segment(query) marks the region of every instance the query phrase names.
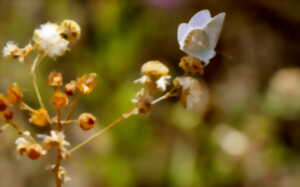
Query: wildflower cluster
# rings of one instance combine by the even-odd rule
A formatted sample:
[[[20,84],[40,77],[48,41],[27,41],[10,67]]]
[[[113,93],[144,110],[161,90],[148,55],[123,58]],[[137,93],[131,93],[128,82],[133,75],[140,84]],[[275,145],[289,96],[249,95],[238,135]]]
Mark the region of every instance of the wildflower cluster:
[[[72,118],[75,105],[80,97],[91,94],[96,86],[97,73],[93,73],[85,74],[77,78],[66,83],[62,73],[58,72],[51,72],[48,76],[48,85],[53,88],[53,96],[47,100],[55,110],[55,114],[51,114],[45,106],[36,81],[36,77],[35,73],[38,66],[42,61],[47,56],[55,59],[70,50],[71,45],[75,43],[81,36],[81,30],[79,25],[75,22],[71,20],[65,20],[59,24],[53,23],[47,23],[42,25],[34,31],[32,41],[23,48],[19,48],[15,42],[8,42],[3,50],[3,56],[12,58],[22,62],[30,62],[30,54],[35,52],[36,56],[32,62],[30,72],[32,76],[33,84],[40,107],[35,108],[28,105],[24,100],[24,95],[20,87],[16,84],[11,85],[7,90],[6,94],[0,94],[0,112],[7,125],[12,127],[17,130],[19,136],[16,141],[16,149],[21,155],[34,160],[46,155],[52,150],[56,150],[57,154],[56,163],[48,168],[54,174],[56,181],[56,186],[60,187],[63,183],[69,179],[66,175],[66,171],[61,164],[63,160],[69,158],[73,152],[90,142],[110,129],[131,116],[148,113],[153,105],[163,100],[173,97],[178,97],[185,108],[198,112],[203,109],[203,104],[207,99],[207,90],[205,86],[198,78],[204,73],[204,68],[215,55],[215,48],[217,43],[224,19],[224,14],[211,18],[209,11],[205,10],[196,14],[189,23],[181,24],[178,29],[178,41],[181,49],[189,55],[181,58],[179,62],[179,66],[185,73],[181,76],[171,76],[169,68],[163,63],[158,60],[149,61],[142,65],[141,70],[141,77],[133,82],[143,85],[132,100],[135,104],[132,110],[123,114],[117,119],[103,129],[97,132],[89,138],[71,149],[67,148],[72,144],[66,139],[65,130],[67,125],[74,124],[78,124],[82,130],[87,131],[93,128],[96,123],[96,117],[90,113],[84,112],[74,119]],[[35,133],[29,131],[15,123],[15,111],[18,110],[28,112],[28,122],[32,125],[41,128],[49,129],[48,134],[42,134],[32,135]]]

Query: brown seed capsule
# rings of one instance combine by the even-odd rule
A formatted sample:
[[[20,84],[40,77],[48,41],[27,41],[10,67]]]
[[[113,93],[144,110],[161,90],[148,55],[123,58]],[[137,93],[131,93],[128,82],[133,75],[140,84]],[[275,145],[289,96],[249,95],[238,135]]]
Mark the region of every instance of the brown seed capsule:
[[[14,84],[8,88],[7,93],[7,98],[10,103],[15,104],[20,102],[21,100],[22,102],[23,97],[23,93],[21,89],[16,85],[18,84]]]
[[[12,111],[10,110],[6,110],[5,112],[4,110],[3,116],[6,121],[11,121],[13,119],[14,115]]]
[[[59,90],[56,90],[52,98],[52,104],[58,109],[59,109],[63,107],[68,104],[69,101],[67,95],[63,92]]]
[[[158,78],[162,76],[168,75],[169,74],[169,70],[167,66],[166,66],[162,63],[159,61],[151,61],[144,63],[141,69],[141,73],[145,75],[147,75],[151,77]]]
[[[204,72],[204,65],[201,61],[194,57],[190,56],[184,56],[186,57],[182,57],[180,63],[179,62],[179,67],[181,67],[186,73],[190,74],[194,75],[192,74],[196,74],[198,73],[202,75]]]
[[[48,84],[51,86],[55,87],[62,86],[63,84],[63,77],[62,73],[58,72],[51,72],[48,77]]]
[[[32,124],[37,125],[35,126],[43,127],[47,125],[49,121],[49,115],[47,110],[43,108],[41,108],[41,109],[33,111],[29,120]]]
[[[96,86],[96,80],[97,74],[95,73],[89,73],[91,74],[86,74],[78,78],[76,84],[77,88],[81,93],[85,95],[89,94],[93,91]]]
[[[76,81],[72,80],[74,81],[72,81],[65,85],[65,93],[70,96],[73,96],[75,94],[76,88]]]
[[[6,97],[4,95],[0,94],[0,112],[4,112],[8,107],[8,103]]]
[[[42,147],[38,144],[32,144],[27,147],[26,148],[26,156],[31,159],[33,160],[37,160],[39,158],[43,155],[45,154],[45,152]]]
[[[95,118],[92,114],[88,113],[84,113],[79,116],[79,121],[81,129],[86,131],[92,129],[94,126],[96,122],[96,116]]]

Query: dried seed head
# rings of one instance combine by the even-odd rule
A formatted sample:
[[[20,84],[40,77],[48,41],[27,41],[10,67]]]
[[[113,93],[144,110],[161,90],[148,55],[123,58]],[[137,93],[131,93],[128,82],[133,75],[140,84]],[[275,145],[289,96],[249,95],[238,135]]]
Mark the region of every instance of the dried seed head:
[[[21,62],[24,62],[25,58],[32,52],[33,48],[31,44],[26,45],[24,48],[20,48],[13,42],[8,42],[4,48],[3,49],[3,56],[6,57],[12,57],[13,59],[17,59]]]
[[[3,116],[6,121],[11,121],[14,117],[14,115],[12,111],[11,110],[7,110],[3,112]]]
[[[23,97],[23,93],[21,89],[19,88],[17,84],[14,84],[8,88],[7,93],[7,98],[10,103],[15,104],[20,103],[18,102],[22,101]]]
[[[151,61],[144,63],[141,69],[141,73],[144,75],[150,76],[151,77],[158,78],[162,76],[168,75],[169,74],[169,70],[167,66],[166,66],[162,63],[159,61]]]
[[[152,104],[151,105],[152,99],[152,98],[149,92],[144,89],[143,89],[137,93],[136,98],[132,99],[134,100],[132,101],[136,103],[136,108],[138,109],[138,113],[143,114],[145,114],[149,112],[151,108]]]
[[[179,67],[181,67],[187,74],[191,74],[193,75],[198,73],[202,75],[204,72],[204,64],[198,59],[194,57],[190,56],[184,56],[186,57],[182,57],[180,63],[179,62]]]
[[[79,119],[79,122],[81,129],[86,131],[92,129],[94,126],[96,122],[96,117],[89,113],[84,113],[80,115],[78,121]]]
[[[78,78],[76,84],[77,88],[81,93],[85,95],[89,94],[93,91],[96,86],[96,80],[97,74],[95,73],[89,73],[91,74],[86,74]]]
[[[65,140],[65,134],[63,132],[53,131],[53,129],[50,133],[50,137],[49,135],[41,135],[43,134],[38,135],[38,137],[43,139],[43,144],[45,149],[48,151],[54,147],[58,147],[62,152],[66,152],[66,148],[65,147],[70,145],[70,143],[69,142]]]
[[[46,152],[39,144],[30,142],[27,138],[23,137],[19,137],[15,142],[17,146],[17,150],[21,155],[25,155],[29,158],[33,160],[35,160],[39,158],[41,156],[46,154]]]
[[[69,96],[73,96],[75,94],[76,88],[76,81],[72,80],[72,81],[65,85],[65,93]]]
[[[80,39],[81,33],[81,29],[78,23],[72,20],[64,20],[60,25],[61,31],[62,29],[61,35],[62,37],[72,43],[73,43]]]
[[[4,95],[0,94],[0,112],[4,112],[8,107],[9,104],[8,103],[7,99]]]
[[[41,109],[33,111],[29,120],[31,123],[37,126],[42,127],[46,126],[48,123],[50,118],[49,117],[48,111],[46,109],[42,108]]]
[[[62,73],[58,72],[51,72],[48,76],[48,82],[49,86],[58,87],[58,86],[62,86],[63,84],[63,77]]]
[[[174,86],[179,89],[181,90],[180,100],[183,106],[188,109],[195,112],[203,112],[206,108],[208,101],[208,92],[205,86],[201,82],[194,78],[188,76],[185,76],[181,77],[177,77],[173,82]]]
[[[31,159],[34,160],[36,160],[41,157],[41,156],[46,154],[45,150],[40,146],[42,145],[36,144],[33,144],[29,145],[26,149],[26,156]]]
[[[52,104],[58,109],[62,108],[63,107],[69,103],[69,101],[67,95],[63,92],[59,90],[56,90],[52,98]]]

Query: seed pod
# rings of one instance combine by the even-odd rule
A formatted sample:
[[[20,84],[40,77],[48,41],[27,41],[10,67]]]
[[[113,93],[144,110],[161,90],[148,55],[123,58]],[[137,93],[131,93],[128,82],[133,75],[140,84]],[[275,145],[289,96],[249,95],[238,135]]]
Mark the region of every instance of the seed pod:
[[[72,80],[72,81],[65,85],[65,93],[69,96],[73,96],[75,94],[76,88],[76,81]]]
[[[29,120],[31,123],[37,126],[42,127],[46,126],[48,123],[50,118],[47,110],[43,108],[41,108],[41,109],[33,111]]]
[[[15,104],[20,103],[18,102],[22,101],[23,97],[23,93],[21,89],[16,85],[18,84],[14,84],[8,88],[7,93],[7,98],[10,103]]]
[[[14,115],[12,111],[10,110],[6,110],[5,112],[4,110],[3,116],[6,121],[11,121],[13,119]]]
[[[94,126],[96,122],[96,117],[89,113],[84,113],[80,115],[78,121],[79,119],[79,122],[81,129],[86,131],[92,129]]]
[[[33,160],[37,160],[39,158],[43,155],[45,155],[45,152],[42,147],[38,144],[33,144],[29,145],[26,149],[26,156],[31,159]]]
[[[61,91],[60,90],[56,90],[52,98],[52,104],[58,109],[62,108],[63,107],[68,104],[69,101],[67,95]]]
[[[91,74],[86,74],[78,78],[76,84],[77,88],[81,93],[85,95],[89,94],[93,91],[96,86],[96,80],[97,74],[95,73],[89,73]]]
[[[64,20],[60,25],[60,29],[62,30],[61,35],[64,39],[69,41],[69,42],[73,43],[80,39],[81,33],[81,29],[79,25],[75,21],[71,20]]]
[[[62,73],[58,72],[51,72],[48,77],[48,82],[49,86],[58,87],[58,86],[62,86],[63,84],[63,77]]]

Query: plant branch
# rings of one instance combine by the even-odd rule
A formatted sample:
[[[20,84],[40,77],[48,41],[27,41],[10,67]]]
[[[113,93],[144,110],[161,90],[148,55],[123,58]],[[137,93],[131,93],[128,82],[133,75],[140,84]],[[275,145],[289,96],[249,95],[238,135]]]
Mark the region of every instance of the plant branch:
[[[38,55],[37,55],[32,65],[31,70],[32,78],[34,89],[36,94],[41,108],[45,108],[45,106],[42,99],[39,88],[37,83],[36,70],[37,66],[39,65],[42,60],[44,56],[40,54]]]

